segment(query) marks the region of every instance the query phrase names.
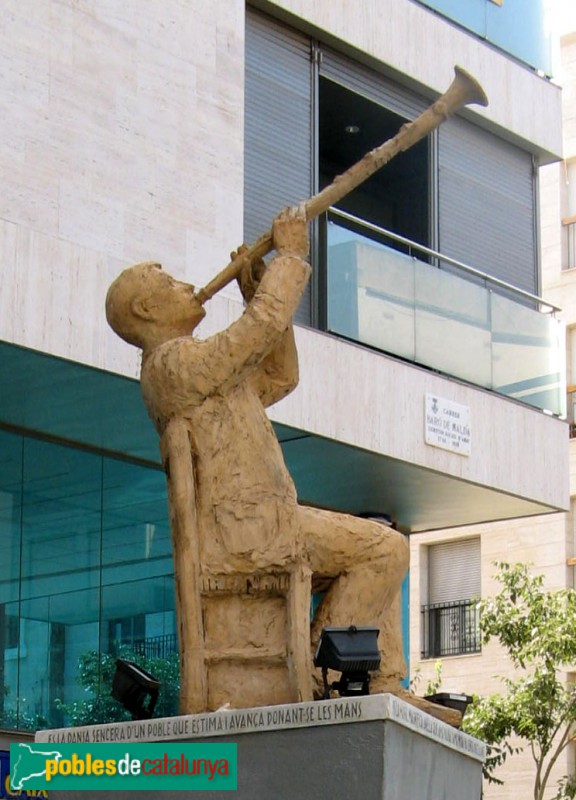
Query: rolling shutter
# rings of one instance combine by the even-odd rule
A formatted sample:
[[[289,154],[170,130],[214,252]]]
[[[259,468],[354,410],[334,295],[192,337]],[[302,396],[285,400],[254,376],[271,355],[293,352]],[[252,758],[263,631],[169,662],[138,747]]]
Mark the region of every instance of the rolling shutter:
[[[467,539],[430,546],[428,550],[429,604],[439,604],[465,600],[480,595],[481,589],[480,574],[480,537]]]
[[[312,136],[311,113],[312,91],[310,45],[308,38],[248,9],[246,26],[245,119],[245,185],[244,196],[245,218],[244,234],[246,242],[251,242],[270,229],[273,218],[282,208],[308,198],[312,192]],[[310,284],[295,316],[297,322],[311,324]]]
[[[457,116],[440,127],[438,136],[439,249],[442,254],[461,261],[535,295],[538,291],[535,227],[535,194],[532,158],[530,154],[473,125]]]
[[[320,69],[320,75],[326,77],[409,120],[419,115],[427,107],[428,102],[381,74],[332,50],[323,48]]]

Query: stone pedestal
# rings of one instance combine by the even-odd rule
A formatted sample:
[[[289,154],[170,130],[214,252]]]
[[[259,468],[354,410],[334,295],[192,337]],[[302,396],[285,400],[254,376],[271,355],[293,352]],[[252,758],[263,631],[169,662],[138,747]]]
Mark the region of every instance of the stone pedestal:
[[[155,741],[234,741],[238,746],[238,790],[234,793],[221,791],[191,792],[162,791],[163,800],[174,797],[195,796],[214,800],[235,797],[239,800],[270,798],[277,800],[349,800],[353,798],[378,800],[480,800],[482,784],[481,766],[485,755],[484,744],[443,723],[392,695],[381,695],[230,711],[155,720],[38,732],[35,740],[45,742],[125,742],[128,753],[130,744]],[[51,792],[50,800],[85,800],[85,791]],[[118,791],[114,796],[130,800],[136,795],[152,799],[153,792]]]

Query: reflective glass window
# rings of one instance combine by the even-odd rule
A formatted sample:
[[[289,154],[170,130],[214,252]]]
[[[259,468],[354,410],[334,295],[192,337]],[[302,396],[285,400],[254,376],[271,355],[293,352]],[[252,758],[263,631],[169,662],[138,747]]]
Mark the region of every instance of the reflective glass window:
[[[110,696],[112,674],[118,657],[136,659],[164,683],[157,713],[169,714],[177,712],[178,670],[171,549],[164,476],[159,470],[56,443],[0,430],[0,534],[2,541],[0,573],[0,725],[5,728],[30,729],[126,719],[128,715]]]

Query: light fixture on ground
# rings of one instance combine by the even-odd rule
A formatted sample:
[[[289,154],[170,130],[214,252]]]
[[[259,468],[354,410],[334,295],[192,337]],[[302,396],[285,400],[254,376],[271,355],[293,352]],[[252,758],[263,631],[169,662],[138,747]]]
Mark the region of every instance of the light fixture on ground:
[[[117,659],[116,664],[116,669],[113,679],[111,695],[131,713],[134,720],[151,718],[155,708],[161,684],[147,671],[132,661]]]
[[[377,641],[380,629],[373,627],[357,627],[352,625],[348,627],[328,627],[323,629],[314,658],[314,665],[322,669],[324,689],[324,700],[329,698],[331,689],[337,690],[341,696],[356,696],[369,694],[370,672],[379,669],[381,658]],[[328,685],[328,668],[342,673],[339,681]]]
[[[440,705],[457,710],[464,716],[468,706],[472,703],[473,697],[463,693],[440,692],[434,694],[426,695],[425,699],[437,704]]]

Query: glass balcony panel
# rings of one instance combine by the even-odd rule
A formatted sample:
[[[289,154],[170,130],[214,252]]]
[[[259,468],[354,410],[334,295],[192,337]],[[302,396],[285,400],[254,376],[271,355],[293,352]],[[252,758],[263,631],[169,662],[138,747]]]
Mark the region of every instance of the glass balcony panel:
[[[471,282],[449,272],[434,268],[424,262],[415,260],[416,288],[416,362],[487,388],[491,388],[491,337],[489,313],[489,297],[485,287]]]
[[[327,313],[328,330],[346,337],[411,360],[415,353],[414,324],[414,273],[413,258],[359,234],[345,229],[348,236],[345,240],[338,225],[330,223],[328,227],[328,290]]]
[[[545,315],[504,296],[493,293],[491,302],[492,312],[493,387],[495,391],[542,409],[546,409],[556,414],[564,414],[564,362],[558,321],[549,315]]]
[[[561,325],[551,313],[542,313],[539,308],[541,301],[503,285],[485,275],[413,243],[339,212],[332,212],[327,224],[327,330],[485,388],[490,389],[561,416],[565,414],[564,348]],[[424,253],[422,261],[396,248]],[[431,255],[443,268],[438,268],[423,260]],[[396,239],[400,239],[394,248],[385,243]]]

